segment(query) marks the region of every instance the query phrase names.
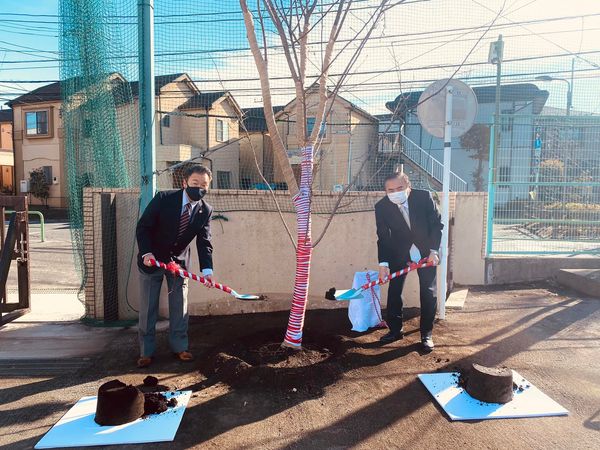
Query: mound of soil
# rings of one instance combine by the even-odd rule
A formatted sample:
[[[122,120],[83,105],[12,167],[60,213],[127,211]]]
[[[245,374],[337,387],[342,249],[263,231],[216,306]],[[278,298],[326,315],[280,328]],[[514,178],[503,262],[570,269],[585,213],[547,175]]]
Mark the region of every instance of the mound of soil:
[[[491,403],[506,403],[512,400],[514,392],[521,392],[529,386],[517,386],[513,381],[512,372],[509,368],[503,367],[486,367],[474,363],[468,368],[458,367],[454,369],[457,374],[457,385],[462,388],[472,397],[482,402]]]
[[[99,425],[106,426],[119,425],[134,421],[141,417],[144,412],[144,394],[137,388],[131,385],[127,385],[119,380],[115,379],[101,385],[98,390],[96,413],[94,419]]]
[[[513,399],[513,379],[512,372],[509,368],[503,367],[487,367],[476,364],[473,364],[466,383],[466,390],[472,397],[485,402],[494,403],[507,403]]]
[[[166,411],[169,407],[173,407],[177,405],[177,400],[174,398],[167,399],[167,398],[164,394],[157,392],[152,393],[144,393],[145,400],[144,405],[144,416],[152,414],[158,414]]]
[[[259,385],[263,387],[304,390],[316,389],[335,381],[341,375],[341,370],[336,361],[345,351],[339,336],[307,334],[301,350],[282,347],[282,330],[278,328],[260,331],[242,338],[238,341],[215,348],[202,368],[205,375],[238,387]]]

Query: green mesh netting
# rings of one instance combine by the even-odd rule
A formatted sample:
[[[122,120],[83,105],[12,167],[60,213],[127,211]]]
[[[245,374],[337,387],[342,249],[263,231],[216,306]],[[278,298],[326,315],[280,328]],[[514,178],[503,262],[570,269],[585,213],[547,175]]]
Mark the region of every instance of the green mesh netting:
[[[90,254],[90,244],[102,242],[106,264],[115,263],[116,249],[110,241],[117,231],[114,216],[110,217],[111,204],[103,205],[106,213],[100,236],[90,227],[84,234],[84,188],[128,188],[139,185],[139,158],[137,105],[134,101],[137,85],[130,82],[137,69],[137,35],[135,2],[128,1],[76,0],[62,0],[60,4],[61,26],[60,40],[61,62],[60,71],[63,102],[61,114],[63,123],[64,147],[68,186],[69,209],[76,263],[82,273],[82,287],[94,267],[89,258],[85,258],[84,244],[89,245],[86,252]],[[117,318],[117,304],[108,302],[100,317]],[[105,282],[104,287],[104,296],[116,295],[116,283]],[[110,280],[111,274],[103,273]]]

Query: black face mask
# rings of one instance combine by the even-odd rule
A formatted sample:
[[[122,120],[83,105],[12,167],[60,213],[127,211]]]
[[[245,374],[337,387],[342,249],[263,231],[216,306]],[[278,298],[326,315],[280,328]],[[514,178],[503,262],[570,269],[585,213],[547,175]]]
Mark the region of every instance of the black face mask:
[[[185,190],[190,200],[194,201],[198,201],[202,198],[203,198],[206,193],[206,190],[198,187],[194,187],[188,186]]]

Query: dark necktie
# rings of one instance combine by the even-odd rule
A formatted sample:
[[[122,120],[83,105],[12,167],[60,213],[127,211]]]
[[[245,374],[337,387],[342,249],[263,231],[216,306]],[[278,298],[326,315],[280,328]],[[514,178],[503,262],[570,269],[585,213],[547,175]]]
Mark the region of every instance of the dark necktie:
[[[186,230],[189,224],[191,214],[190,214],[192,206],[191,203],[187,203],[181,216],[179,225],[178,234],[178,239],[181,237]]]

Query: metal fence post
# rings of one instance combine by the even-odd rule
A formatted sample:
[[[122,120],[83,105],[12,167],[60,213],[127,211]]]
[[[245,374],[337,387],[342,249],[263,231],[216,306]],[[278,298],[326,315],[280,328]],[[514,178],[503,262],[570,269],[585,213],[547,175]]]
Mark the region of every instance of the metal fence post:
[[[493,238],[493,223],[494,215],[495,193],[496,154],[495,149],[495,134],[494,125],[491,125],[490,141],[488,176],[488,191],[487,214],[486,241],[486,250],[485,254],[487,258],[490,256],[493,250],[492,246]]]

